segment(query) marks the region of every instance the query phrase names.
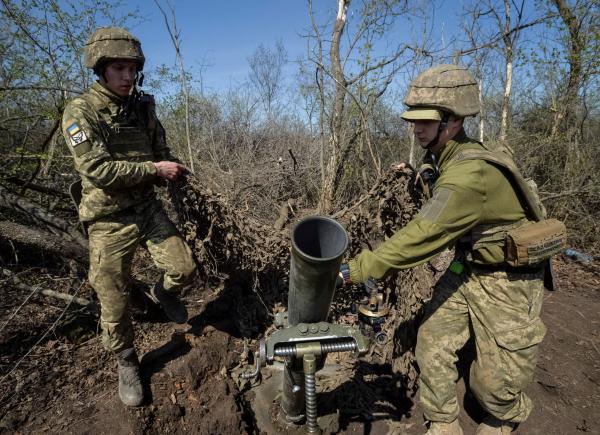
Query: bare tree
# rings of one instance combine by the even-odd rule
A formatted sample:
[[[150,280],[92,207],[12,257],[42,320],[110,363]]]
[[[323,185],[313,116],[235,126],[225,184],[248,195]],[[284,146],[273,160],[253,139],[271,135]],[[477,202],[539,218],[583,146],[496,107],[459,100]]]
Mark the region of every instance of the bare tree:
[[[319,201],[319,211],[326,213],[331,210],[345,166],[349,165],[349,157],[356,152],[357,144],[364,144],[364,150],[369,156],[377,173],[381,169],[378,155],[374,151],[370,133],[369,116],[377,101],[383,94],[402,65],[401,58],[408,48],[405,44],[400,44],[387,55],[379,57],[372,56],[372,45],[377,38],[381,38],[405,8],[404,2],[372,0],[362,2],[353,15],[357,20],[356,25],[349,30],[348,21],[348,10],[351,4],[350,0],[338,0],[335,20],[333,25],[327,58],[323,29],[317,25],[311,0],[309,0],[309,12],[311,16],[312,32],[309,38],[316,41],[309,54],[309,59],[316,66],[318,87],[320,95],[319,100],[323,105],[323,126],[321,142],[322,146],[322,183]],[[354,121],[348,118],[348,105],[359,112],[357,117]],[[353,59],[352,54],[359,50],[363,50],[359,60]],[[342,36],[347,42],[342,50]]]
[[[478,78],[480,110],[479,127],[479,139],[483,142],[484,134],[484,112],[482,62],[490,48],[497,48],[502,52],[504,60],[503,95],[500,113],[499,141],[506,142],[510,115],[510,99],[512,91],[514,57],[516,42],[520,34],[524,0],[519,5],[512,0],[502,0],[502,5],[495,0],[487,0],[483,2],[475,2],[468,14],[467,23],[463,24],[471,45],[476,48],[481,40],[496,40],[494,44],[475,50],[471,54],[474,63],[476,77]],[[492,35],[483,35],[484,31],[480,23],[488,17],[492,17],[497,29],[496,38]],[[511,15],[511,3],[517,11],[515,24]],[[498,11],[504,9],[504,14]]]
[[[575,123],[580,90],[583,83],[589,75],[596,67],[592,66],[597,62],[598,52],[597,28],[600,17],[599,10],[599,5],[597,1],[591,1],[577,0],[571,3],[567,0],[550,0],[562,22],[562,25],[566,28],[565,37],[566,54],[568,65],[568,73],[562,94],[555,109],[554,123],[552,129],[552,136],[555,137],[561,132],[573,127]]]
[[[465,7],[466,14],[463,26],[468,38],[469,48],[458,51],[456,57],[466,56],[471,58],[474,64],[474,70],[479,82],[479,97],[481,109],[480,116],[479,138],[483,141],[484,133],[484,123],[487,116],[484,100],[484,76],[482,72],[485,64],[494,61],[489,59],[490,50],[498,50],[502,54],[504,74],[502,80],[502,97],[499,118],[499,140],[506,145],[510,120],[510,112],[514,73],[514,61],[517,50],[517,41],[524,30],[548,21],[552,15],[542,16],[527,22],[523,22],[524,0],[485,0],[481,2],[475,2],[469,6]]]
[[[192,150],[190,135],[190,120],[189,97],[189,89],[180,46],[181,46],[181,33],[177,26],[175,9],[170,0],[166,1],[170,11],[171,17],[171,22],[169,19],[165,11],[158,1],[160,0],[154,0],[162,15],[175,50],[184,102],[186,141],[187,145],[190,171],[194,172],[194,158]]]
[[[504,18],[498,13],[497,9],[490,4],[491,10],[497,24],[498,28],[502,33],[503,52],[504,56],[505,64],[504,89],[502,102],[501,115],[499,138],[502,143],[506,142],[509,121],[510,101],[513,79],[513,69],[515,46],[520,33],[519,30],[511,32],[511,28],[519,28],[521,24],[523,14],[524,0],[521,0],[520,5],[511,0],[504,0]],[[516,17],[514,27],[511,21],[511,3],[515,6],[516,12]]]
[[[319,203],[319,210],[323,212],[329,212],[332,206],[333,198],[336,189],[337,169],[340,159],[340,146],[342,131],[343,112],[345,103],[347,83],[341,63],[340,54],[340,41],[346,25],[347,15],[347,10],[351,0],[338,0],[338,8],[332,35],[332,41],[330,47],[331,77],[333,78],[335,91],[334,92],[331,115],[331,129],[329,141],[329,158],[325,169],[324,182]]]
[[[278,41],[274,48],[260,44],[248,59],[250,70],[249,79],[258,92],[268,117],[271,118],[273,106],[283,86],[283,68],[287,62],[287,53],[281,41]]]

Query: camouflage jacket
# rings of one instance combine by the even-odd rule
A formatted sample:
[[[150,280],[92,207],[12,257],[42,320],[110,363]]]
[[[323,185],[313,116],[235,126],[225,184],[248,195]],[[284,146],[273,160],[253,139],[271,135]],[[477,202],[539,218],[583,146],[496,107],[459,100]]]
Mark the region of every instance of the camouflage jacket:
[[[62,121],[63,135],[74,158],[74,165],[82,180],[82,198],[79,208],[80,220],[91,221],[127,209],[141,208],[155,199],[154,184],[159,181],[153,161],[176,160],[171,154],[166,142],[164,129],[156,117],[154,109],[154,102],[151,96],[144,96],[129,106],[127,100],[118,96],[96,82],[88,92],[70,101],[64,111]]]
[[[369,277],[382,278],[398,270],[410,268],[425,262],[457,242],[460,238],[488,225],[497,227],[519,225],[527,221],[526,214],[517,194],[506,175],[496,166],[483,160],[462,160],[456,158],[460,152],[469,149],[480,150],[484,148],[479,142],[469,139],[463,131],[445,145],[438,157],[438,164],[440,175],[433,187],[433,194],[412,221],[379,246],[375,251],[365,250],[349,262],[350,275],[353,282],[365,282]],[[494,242],[475,245],[469,255],[472,262],[479,264],[498,264],[504,262],[505,258],[503,237]]]

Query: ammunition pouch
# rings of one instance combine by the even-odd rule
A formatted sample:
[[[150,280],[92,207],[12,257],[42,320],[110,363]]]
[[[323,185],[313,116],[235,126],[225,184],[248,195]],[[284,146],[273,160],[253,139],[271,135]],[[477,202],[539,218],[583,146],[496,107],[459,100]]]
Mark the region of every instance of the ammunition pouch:
[[[469,251],[473,251],[492,245],[502,247],[505,252],[505,264],[512,267],[531,267],[539,264],[565,249],[566,245],[566,229],[563,223],[555,219],[533,222],[524,219],[514,223],[505,225],[498,224],[480,225],[472,229],[470,233],[459,239],[459,243],[466,245],[467,260],[471,260]]]
[[[515,229],[511,230],[506,233],[506,263],[514,267],[530,266],[538,264],[550,258],[554,255],[564,250],[566,246],[566,228],[563,223],[555,219],[550,219],[528,224]]]

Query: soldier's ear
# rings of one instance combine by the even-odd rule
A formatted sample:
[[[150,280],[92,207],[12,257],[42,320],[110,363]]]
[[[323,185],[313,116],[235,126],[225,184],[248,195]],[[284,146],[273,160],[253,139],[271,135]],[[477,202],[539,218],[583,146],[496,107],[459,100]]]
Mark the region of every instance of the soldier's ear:
[[[451,115],[449,119],[449,121],[450,121],[455,124],[458,125],[462,126],[464,122],[464,117],[459,117],[455,115]]]

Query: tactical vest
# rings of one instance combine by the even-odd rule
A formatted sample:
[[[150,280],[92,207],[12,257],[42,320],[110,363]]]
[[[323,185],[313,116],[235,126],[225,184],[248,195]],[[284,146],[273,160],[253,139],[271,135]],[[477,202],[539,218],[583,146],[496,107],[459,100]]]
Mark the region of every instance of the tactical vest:
[[[106,109],[106,103],[98,96],[92,93],[86,93],[80,97],[89,103],[98,114],[103,136],[109,152],[114,159],[137,162],[153,161],[152,137],[156,126],[153,117],[149,116],[149,102],[135,102],[132,106],[131,114],[126,113],[114,119]],[[150,98],[153,103],[151,96],[146,95],[142,97]]]
[[[536,185],[532,180],[524,178],[512,159],[500,152],[494,152],[484,147],[484,150],[462,150],[452,159],[456,161],[471,160],[484,160],[500,168],[507,177],[519,197],[527,218],[510,224],[481,224],[474,227],[469,234],[461,238],[459,242],[468,243],[473,250],[483,247],[487,244],[504,245],[505,249],[505,261],[509,266],[518,267],[529,267],[541,264],[553,255],[562,251],[566,245],[566,228],[563,223],[555,219],[546,219],[546,211],[539,198]]]
[[[152,145],[157,126],[156,118],[151,115],[153,100],[150,96],[144,96],[146,101],[136,101],[132,106],[131,114],[124,113],[115,115],[111,113],[103,96],[97,95],[92,91],[79,96],[93,108],[99,122],[99,132],[106,146],[108,152],[115,161],[141,162],[154,161],[154,153]],[[100,217],[148,203],[156,198],[152,183],[138,185],[116,191],[107,192],[94,186],[90,181],[83,177],[82,182],[82,195],[80,209],[82,220],[96,219],[95,215]]]

